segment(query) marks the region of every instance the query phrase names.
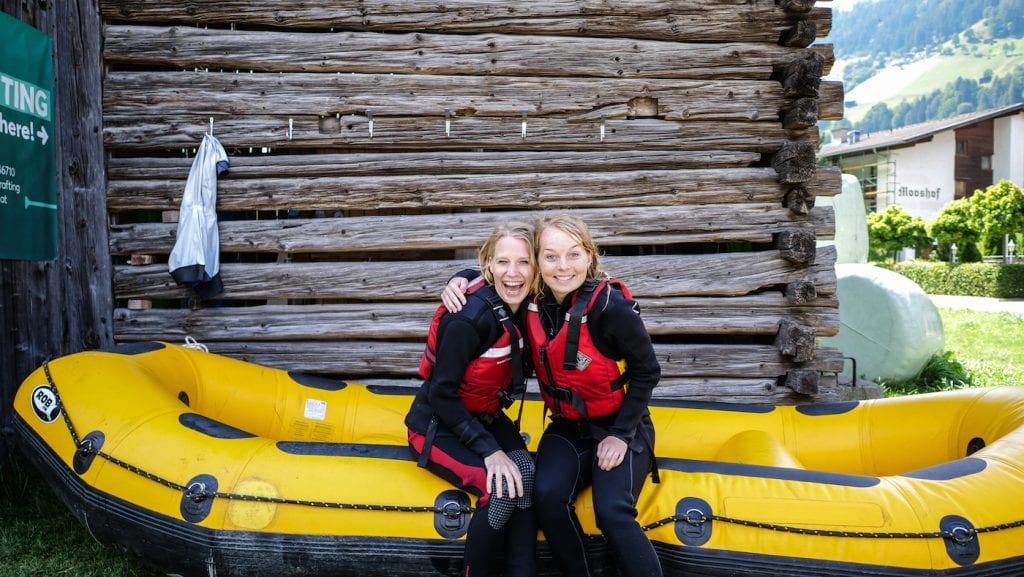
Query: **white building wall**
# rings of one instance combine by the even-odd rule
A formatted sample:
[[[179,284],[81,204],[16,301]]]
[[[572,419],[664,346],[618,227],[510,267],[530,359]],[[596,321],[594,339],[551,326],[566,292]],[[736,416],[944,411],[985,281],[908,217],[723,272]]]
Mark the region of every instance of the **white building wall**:
[[[1002,180],[1010,180],[1020,187],[1024,185],[1024,112],[1015,115],[994,119],[994,130],[993,179],[996,183]]]
[[[953,201],[955,192],[954,171],[955,145],[955,132],[951,130],[934,135],[933,139],[908,148],[895,149],[891,151],[895,169],[895,181],[894,202],[913,216],[919,216],[928,221],[932,220],[946,204]]]

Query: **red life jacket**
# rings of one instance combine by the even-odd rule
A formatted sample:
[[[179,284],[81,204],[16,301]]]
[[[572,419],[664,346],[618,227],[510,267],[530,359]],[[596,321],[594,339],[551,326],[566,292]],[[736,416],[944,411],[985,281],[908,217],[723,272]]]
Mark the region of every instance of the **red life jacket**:
[[[492,345],[468,363],[457,393],[470,413],[493,413],[501,408],[501,403],[506,397],[506,391],[517,385],[513,384],[514,363],[521,363],[518,354],[513,355],[513,337],[518,343],[517,351],[521,351],[523,346],[522,336],[509,317],[507,309],[492,286],[486,284],[483,277],[478,277],[466,288],[467,306],[470,298],[479,298],[496,314],[503,332]],[[419,373],[424,380],[429,380],[436,360],[436,350],[440,320],[448,312],[442,304],[434,314],[430,326],[426,346],[420,362]],[[515,332],[514,336],[509,332],[511,328]],[[522,379],[520,370],[516,375]]]
[[[627,298],[631,298],[629,291],[619,280],[586,284],[574,294],[567,318],[554,338],[549,339],[541,321],[536,299],[529,304],[527,315],[527,333],[536,374],[544,401],[553,415],[576,420],[610,415],[618,411],[625,397],[625,384],[628,379],[625,374],[624,363],[604,356],[596,347],[586,326],[587,315],[609,286],[622,292]]]

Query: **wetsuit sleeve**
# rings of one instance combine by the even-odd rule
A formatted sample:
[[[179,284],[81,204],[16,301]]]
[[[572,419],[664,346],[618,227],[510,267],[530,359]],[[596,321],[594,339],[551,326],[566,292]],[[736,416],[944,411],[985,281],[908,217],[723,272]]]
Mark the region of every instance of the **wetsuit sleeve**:
[[[609,431],[613,435],[631,443],[642,418],[648,413],[648,407],[653,391],[661,376],[660,367],[649,335],[640,317],[639,308],[635,302],[624,298],[616,292],[608,306],[594,317],[596,333],[592,335],[599,350],[611,358],[625,359],[630,375],[630,379],[626,396]]]
[[[458,394],[467,367],[489,336],[482,336],[473,320],[461,315],[445,315],[438,330],[439,342],[428,398],[435,415],[471,450],[485,458],[500,449],[499,444],[478,419],[471,414]]]

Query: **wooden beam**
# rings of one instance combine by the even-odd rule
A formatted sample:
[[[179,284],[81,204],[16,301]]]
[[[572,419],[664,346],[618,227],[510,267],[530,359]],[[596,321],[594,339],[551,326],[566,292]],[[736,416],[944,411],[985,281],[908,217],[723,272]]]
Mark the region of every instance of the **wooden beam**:
[[[107,22],[167,22],[190,25],[309,29],[313,28],[373,31],[420,31],[466,33],[496,32],[529,35],[556,35],[622,36],[624,31],[637,38],[699,42],[751,41],[774,42],[793,24],[794,16],[773,2],[764,0],[723,3],[694,0],[658,0],[626,4],[589,0],[519,0],[513,4],[496,3],[486,0],[448,0],[443,3],[426,3],[409,0],[330,0],[313,3],[283,3],[273,0],[228,0],[203,4],[201,9],[178,0],[104,0],[99,3]],[[815,23],[818,38],[827,36],[831,28],[832,12],[831,8],[815,8],[796,17]]]
[[[791,48],[774,44],[734,42],[711,43],[673,42],[619,38],[548,36],[542,38],[492,33],[469,35],[462,34],[347,32],[284,32],[260,30],[233,30],[178,27],[112,25],[105,27],[104,58],[109,65],[153,66],[221,71],[428,74],[442,75],[463,74],[506,76],[580,76],[617,78],[770,79],[775,68],[816,55],[823,75],[834,60],[831,44],[825,44],[804,48]]]
[[[434,175],[351,176],[333,177],[304,175],[300,167],[294,167],[289,175],[276,178],[249,178],[245,172],[233,170],[217,181],[217,208],[222,211],[271,210],[314,210],[447,209],[488,208],[551,210],[584,207],[603,207],[672,205],[770,203],[784,204],[791,187],[779,183],[777,173],[771,168],[612,171],[596,169],[592,172],[481,174],[451,172]],[[108,190],[108,206],[112,212],[132,210],[174,210],[180,207],[188,169],[182,166],[174,179],[160,178],[149,180],[111,180]],[[816,170],[803,189],[812,200],[803,199],[812,206],[814,196],[833,196],[841,190],[838,168]],[[492,165],[492,171],[515,162],[514,158]]]
[[[458,270],[477,266],[471,261],[442,260],[410,262],[334,262],[245,264],[237,263],[222,263],[221,272],[225,287],[224,299],[257,300],[289,298],[298,299],[342,299],[353,301],[436,300],[446,280]],[[818,295],[834,295],[836,286],[834,245],[819,248],[815,263],[807,267],[794,266],[773,251],[695,255],[661,255],[602,258],[602,264],[614,277],[625,279],[635,296],[642,297],[698,296],[739,296],[796,281],[807,281],[814,284]],[[114,287],[116,298],[184,299],[191,296],[189,290],[176,285],[164,265],[137,266],[115,266]]]
[[[240,339],[249,341],[423,339],[440,300],[436,302],[376,303],[306,305],[269,305],[242,307],[214,307],[190,309],[116,309],[114,315],[114,335],[120,341],[159,340],[183,341],[188,335],[202,342],[219,342]],[[839,330],[838,305],[834,297],[818,299],[803,306],[791,306],[778,291],[748,296],[720,297],[643,298],[639,302],[648,332],[655,336],[675,334],[773,336],[782,320],[814,327],[818,336],[832,336]],[[316,318],[316,324],[308,323],[310,318]]]

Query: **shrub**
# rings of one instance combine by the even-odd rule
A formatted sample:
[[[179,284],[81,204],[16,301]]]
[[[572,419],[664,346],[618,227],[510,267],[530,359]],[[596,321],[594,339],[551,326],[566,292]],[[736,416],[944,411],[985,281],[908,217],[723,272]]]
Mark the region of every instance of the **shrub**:
[[[1024,264],[1002,264],[968,263],[957,265],[939,262],[929,262],[916,260],[885,266],[888,268],[907,277],[915,282],[928,294],[979,296],[1002,298],[1024,298]]]
[[[952,351],[946,351],[940,354],[933,355],[913,378],[903,381],[878,379],[878,383],[882,386],[887,396],[897,396],[966,388],[974,386],[974,378],[956,358]]]

